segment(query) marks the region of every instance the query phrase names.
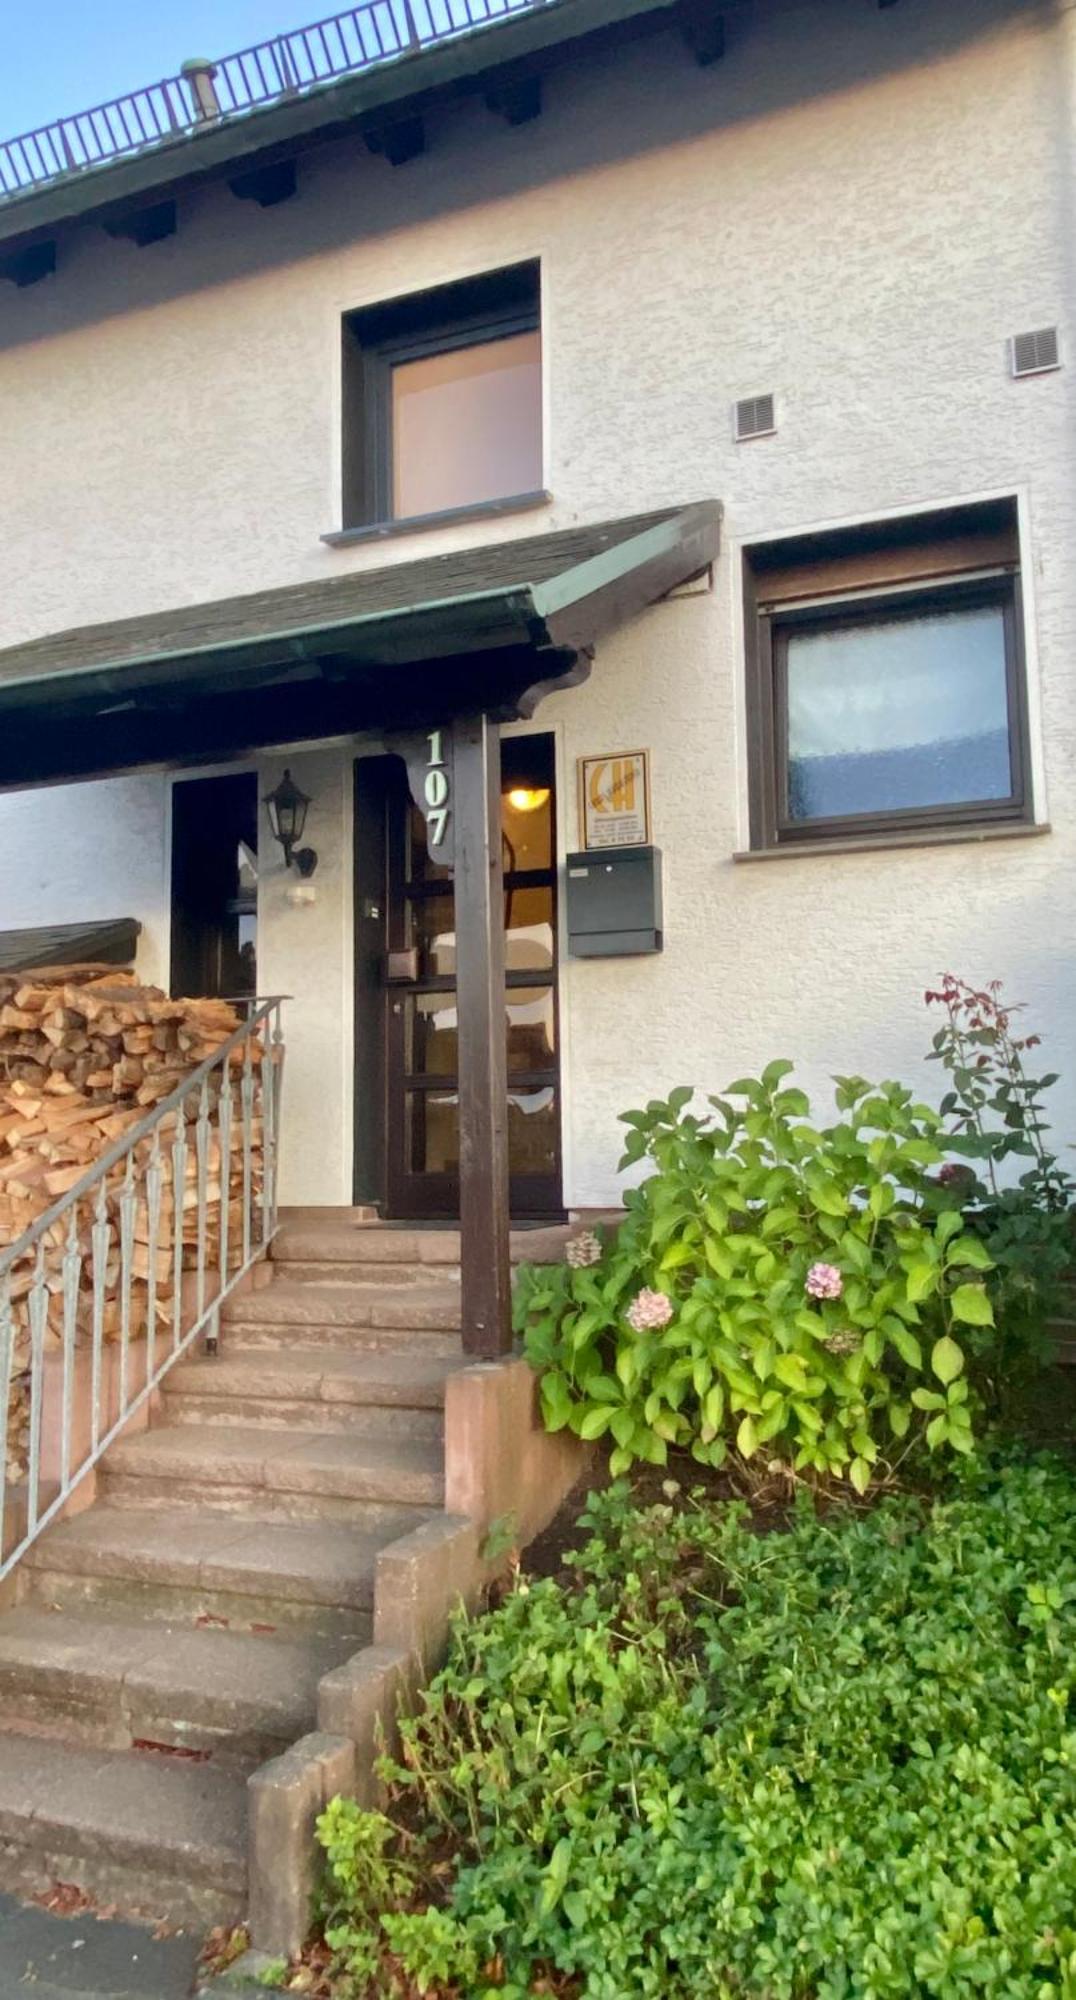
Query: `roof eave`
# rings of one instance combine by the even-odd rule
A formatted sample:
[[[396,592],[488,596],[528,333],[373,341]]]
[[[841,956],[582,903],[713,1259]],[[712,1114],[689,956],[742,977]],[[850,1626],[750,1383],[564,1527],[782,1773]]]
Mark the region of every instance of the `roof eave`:
[[[153,148],[64,178],[0,202],[0,243],[9,247],[41,239],[59,228],[241,168],[245,170],[341,136],[351,130],[423,108],[437,99],[478,89],[490,73],[524,65],[593,38],[675,16],[675,0],[549,0],[545,7],[519,14],[368,69],[197,129]]]
[[[535,643],[540,623],[529,588],[475,593],[367,614],[354,614],[343,620],[257,634],[248,638],[122,658],[54,672],[6,679],[0,689],[4,706],[38,705],[43,687],[54,690],[57,698],[103,695],[121,700],[132,688],[175,687],[179,668],[192,669],[182,675],[185,686],[195,686],[203,679],[216,687],[230,675],[243,685],[267,684],[287,676],[301,678],[306,667],[312,676],[332,678],[334,662],[342,673],[354,668],[404,666],[451,655],[456,651],[492,650]]]
[[[577,651],[589,649],[610,631],[632,619],[668,593],[709,569],[719,556],[723,508],[715,499],[688,505],[667,520],[621,542],[533,589],[534,610],[552,647]]]

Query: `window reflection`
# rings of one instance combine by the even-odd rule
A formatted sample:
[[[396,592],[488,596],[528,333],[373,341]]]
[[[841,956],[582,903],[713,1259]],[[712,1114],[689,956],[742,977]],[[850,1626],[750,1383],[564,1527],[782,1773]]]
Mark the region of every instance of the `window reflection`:
[[[540,332],[532,330],[399,363],[392,368],[391,399],[394,515],[403,518],[538,491],[542,484],[542,397]]]
[[[455,991],[409,994],[402,1003],[406,1009],[405,1064],[409,1076],[454,1077],[458,1067],[458,1017]],[[508,1070],[515,1073],[551,1070],[555,1064],[555,1002],[553,985],[509,988],[506,998],[506,1035]]]
[[[453,1090],[408,1092],[405,1113],[408,1171],[420,1174],[457,1173],[459,1166],[458,1096]],[[510,1173],[523,1177],[554,1174],[557,1163],[557,1117],[555,1088],[551,1085],[508,1093],[508,1133]]]
[[[1008,798],[1011,788],[1004,614],[999,605],[882,618],[831,629],[805,627],[787,634],[789,813],[794,820]]]

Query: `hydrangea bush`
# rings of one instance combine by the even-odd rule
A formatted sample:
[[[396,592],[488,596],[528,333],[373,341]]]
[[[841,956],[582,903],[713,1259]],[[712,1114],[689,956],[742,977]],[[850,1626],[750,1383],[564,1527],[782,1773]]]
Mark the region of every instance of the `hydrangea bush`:
[[[744,1457],[848,1479],[858,1492],[922,1435],[930,1449],[967,1454],[973,1446],[976,1397],[967,1366],[965,1330],[976,1329],[980,1352],[989,1347],[994,1316],[985,1281],[993,1262],[980,1237],[965,1229],[958,1186],[947,1180],[939,1115],[896,1082],[873,1086],[859,1076],[836,1078],[836,1121],[814,1125],[806,1095],[789,1082],[792,1064],[777,1060],[758,1078],[739,1079],[698,1114],[687,1086],[623,1118],[629,1130],[622,1166],[651,1163],[652,1174],[626,1196],[626,1221],[606,1238],[587,1230],[570,1241],[563,1265],[525,1268],[516,1289],[517,1325],[540,1381],[545,1422],[591,1440],[609,1438],[615,1474],[639,1460],[663,1465],[670,1447],[687,1448],[700,1463],[719,1466],[732,1445]]]

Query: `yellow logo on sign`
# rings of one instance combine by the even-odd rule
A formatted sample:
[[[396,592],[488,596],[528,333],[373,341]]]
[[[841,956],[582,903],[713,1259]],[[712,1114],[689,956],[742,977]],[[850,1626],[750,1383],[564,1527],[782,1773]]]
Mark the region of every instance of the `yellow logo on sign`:
[[[635,811],[636,791],[636,766],[634,760],[616,758],[593,763],[590,773],[589,792],[592,809],[599,815],[629,813]]]

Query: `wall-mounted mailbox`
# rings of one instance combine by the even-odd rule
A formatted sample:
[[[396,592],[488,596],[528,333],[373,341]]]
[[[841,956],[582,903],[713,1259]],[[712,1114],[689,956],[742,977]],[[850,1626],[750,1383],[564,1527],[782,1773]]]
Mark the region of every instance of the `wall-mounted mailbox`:
[[[649,845],[586,851],[567,855],[565,872],[567,923],[570,955],[580,957],[633,955],[660,952],[663,944],[662,923],[661,851]]]

